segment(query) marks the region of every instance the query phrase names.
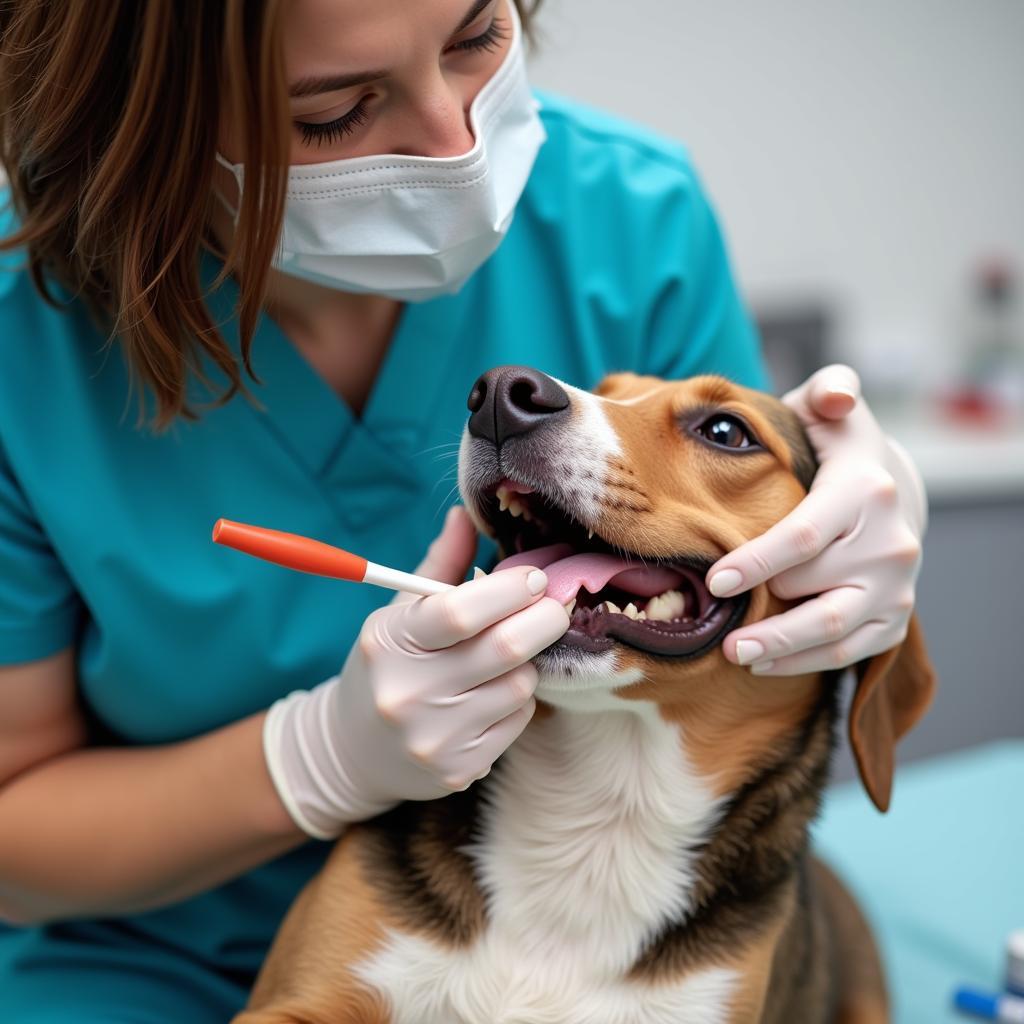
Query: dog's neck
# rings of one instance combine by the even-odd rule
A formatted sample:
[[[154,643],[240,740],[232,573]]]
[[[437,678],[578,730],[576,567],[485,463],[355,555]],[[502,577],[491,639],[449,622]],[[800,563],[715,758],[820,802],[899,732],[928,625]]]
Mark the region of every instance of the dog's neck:
[[[520,950],[531,949],[539,957],[563,957],[570,947],[595,968],[655,978],[668,958],[678,963],[681,948],[704,955],[710,942],[727,946],[735,927],[750,927],[777,908],[779,890],[793,876],[826,775],[834,704],[824,700],[786,741],[787,749],[766,752],[766,763],[752,766],[752,780],[735,793],[716,796],[710,781],[697,773],[687,755],[684,731],[649,702],[627,701],[609,696],[589,700],[589,710],[544,706],[491,774],[479,824],[481,839],[472,850],[488,900],[491,922]]]
[[[661,721],[653,705],[582,713],[560,709],[535,719],[503,756],[487,788],[487,805],[480,818],[482,840],[475,854],[493,921],[520,950],[545,944],[535,955],[558,959],[570,947],[595,968],[620,971],[636,959],[648,935],[689,914],[696,880],[696,852],[707,840],[721,813],[720,803],[686,762],[676,729]]]

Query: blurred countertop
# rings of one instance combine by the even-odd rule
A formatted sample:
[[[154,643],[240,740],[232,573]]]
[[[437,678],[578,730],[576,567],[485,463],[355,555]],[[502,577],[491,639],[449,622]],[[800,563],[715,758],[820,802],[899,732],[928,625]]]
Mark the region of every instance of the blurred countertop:
[[[1024,421],[1000,427],[987,427],[956,423],[936,410],[883,410],[876,413],[885,432],[904,445],[922,474],[930,499],[948,500],[1024,498]]]

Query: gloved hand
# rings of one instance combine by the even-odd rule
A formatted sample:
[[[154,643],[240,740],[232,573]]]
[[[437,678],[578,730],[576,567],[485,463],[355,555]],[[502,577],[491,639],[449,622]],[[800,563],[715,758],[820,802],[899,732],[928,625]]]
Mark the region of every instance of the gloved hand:
[[[547,580],[543,571],[523,566],[461,583],[452,591],[426,597],[402,594],[368,616],[339,674],[308,691],[296,691],[271,706],[263,731],[265,758],[279,795],[297,825],[314,838],[334,839],[348,823],[369,818],[406,799],[429,800],[463,789],[488,773],[493,763],[523,730],[534,713],[537,673],[529,659],[567,632],[570,619],[561,603],[543,596]],[[476,550],[476,532],[464,507],[451,508],[441,531],[416,573],[455,584],[462,580]]]
[[[886,438],[860,394],[860,379],[850,367],[838,364],[822,369],[781,399],[799,415],[821,464],[808,495],[791,513],[764,534],[745,543],[714,564],[707,574],[708,589],[720,596],[733,596],[767,580],[770,592],[786,600],[818,595],[789,610],[728,634],[722,647],[728,659],[758,674],[787,675],[844,667],[897,645],[905,637],[913,605],[927,511],[924,486],[908,455],[898,444]]]

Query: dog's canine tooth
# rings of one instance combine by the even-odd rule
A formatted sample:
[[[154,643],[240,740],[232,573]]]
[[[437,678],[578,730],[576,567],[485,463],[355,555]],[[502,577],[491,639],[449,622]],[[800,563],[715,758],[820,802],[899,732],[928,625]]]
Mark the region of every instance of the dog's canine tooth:
[[[523,507],[520,501],[515,497],[513,496],[508,498],[507,509],[513,517],[519,517],[523,511]]]
[[[593,530],[588,528],[588,540],[593,538],[593,534],[594,532]]]
[[[502,485],[497,488],[496,495],[498,499],[500,511],[506,511],[509,504],[510,495],[506,485]]]
[[[570,603],[565,606],[567,613],[571,616],[575,608],[577,602],[577,598],[573,598]]]
[[[483,569],[478,566],[474,566],[473,580],[475,580],[482,577],[488,575]]]

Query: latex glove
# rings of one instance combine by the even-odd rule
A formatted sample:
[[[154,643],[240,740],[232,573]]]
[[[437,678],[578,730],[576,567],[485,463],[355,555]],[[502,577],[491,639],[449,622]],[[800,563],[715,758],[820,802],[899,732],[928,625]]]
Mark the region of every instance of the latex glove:
[[[824,368],[781,399],[800,416],[821,464],[807,496],[791,513],[764,534],[745,543],[714,564],[706,575],[710,591],[720,596],[733,596],[767,580],[769,591],[786,600],[818,595],[789,610],[728,634],[723,646],[726,657],[758,674],[786,675],[844,667],[899,644],[906,634],[914,601],[928,506],[921,478],[903,448],[885,437],[860,393],[860,380],[852,368],[838,364]]]
[[[367,617],[340,673],[308,691],[296,691],[272,705],[265,721],[263,736],[267,764],[279,795],[295,822],[312,837],[328,839],[339,835],[347,823],[371,817],[406,799],[432,800],[465,788],[488,773],[493,763],[523,730],[534,713],[537,673],[529,659],[567,632],[570,619],[561,603],[543,596],[548,578],[541,570],[523,566],[462,583],[450,592],[424,597],[402,594]],[[451,508],[440,533],[416,573],[453,583],[462,580],[476,550],[476,532],[464,507]]]

